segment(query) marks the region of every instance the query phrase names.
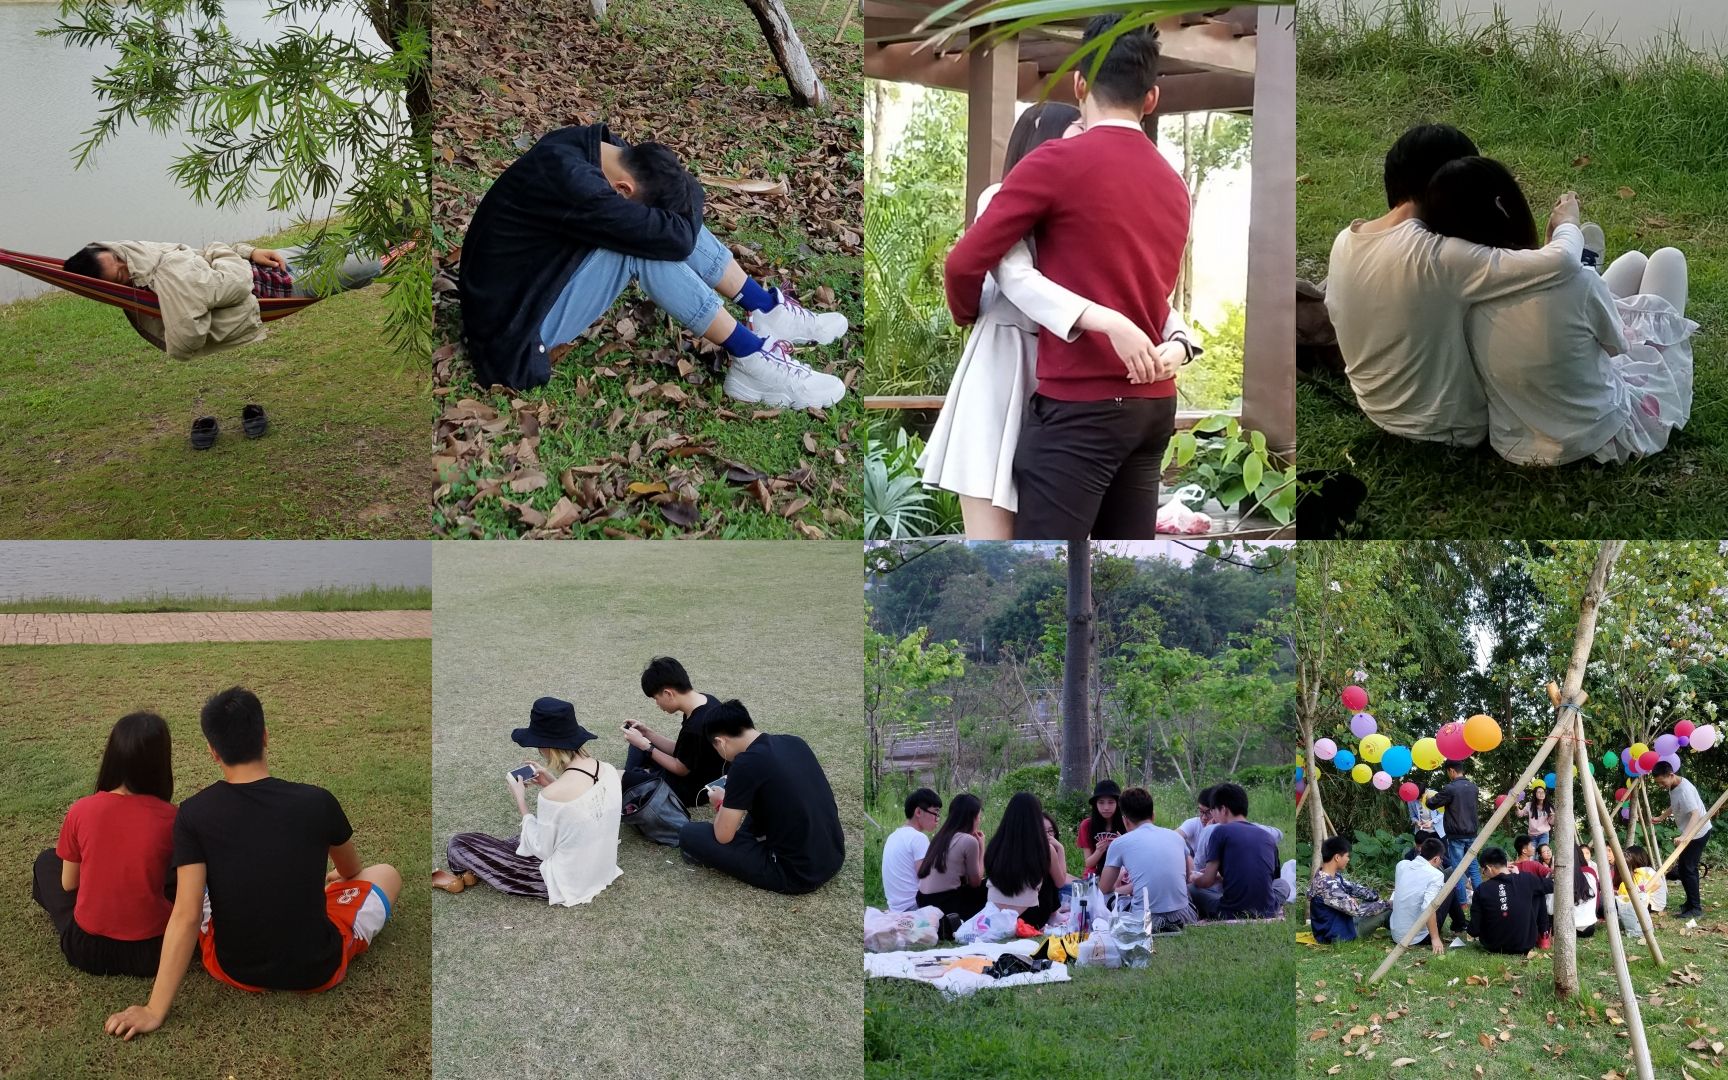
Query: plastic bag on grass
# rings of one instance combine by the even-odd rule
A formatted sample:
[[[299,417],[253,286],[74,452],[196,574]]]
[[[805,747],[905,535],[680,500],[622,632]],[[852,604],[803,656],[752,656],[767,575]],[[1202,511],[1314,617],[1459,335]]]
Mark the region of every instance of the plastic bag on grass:
[[[938,925],[942,917],[942,910],[931,905],[908,912],[887,912],[867,907],[864,920],[865,948],[867,952],[890,952],[936,944],[938,939]]]
[[[1019,916],[1017,912],[987,903],[978,913],[963,922],[956,933],[955,940],[960,944],[1005,942],[1014,940]]]

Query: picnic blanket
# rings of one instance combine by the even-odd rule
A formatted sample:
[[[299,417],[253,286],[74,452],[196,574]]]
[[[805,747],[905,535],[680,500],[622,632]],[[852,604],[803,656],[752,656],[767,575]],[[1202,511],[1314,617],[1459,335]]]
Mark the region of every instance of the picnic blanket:
[[[947,964],[954,958],[982,958],[986,967],[1003,953],[1012,952],[1029,957],[1038,947],[1038,941],[1021,940],[998,944],[980,943],[950,948],[870,954],[863,956],[866,977],[909,979],[934,986],[948,998],[962,997],[986,988],[1003,988],[1070,981],[1066,963],[1054,963],[1046,971],[1016,975],[998,979]]]

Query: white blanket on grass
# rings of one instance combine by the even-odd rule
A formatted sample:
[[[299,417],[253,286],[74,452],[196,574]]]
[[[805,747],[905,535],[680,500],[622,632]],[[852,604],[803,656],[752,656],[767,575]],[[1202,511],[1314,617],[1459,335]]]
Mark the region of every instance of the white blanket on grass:
[[[864,966],[867,977],[902,978],[933,985],[947,997],[961,997],[985,988],[1001,988],[1070,981],[1067,964],[1054,963],[1046,970],[998,979],[957,968],[941,974],[939,978],[932,977],[941,971],[939,963],[949,957],[982,956],[993,962],[1001,954],[1011,952],[1029,957],[1039,947],[1037,940],[1019,940],[1013,942],[994,944],[978,943],[950,948],[870,954],[864,955]]]

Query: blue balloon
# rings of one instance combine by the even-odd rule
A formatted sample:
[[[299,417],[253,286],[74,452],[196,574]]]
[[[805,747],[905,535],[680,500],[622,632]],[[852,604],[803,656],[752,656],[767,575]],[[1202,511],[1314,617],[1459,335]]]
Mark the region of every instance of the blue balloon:
[[[1390,776],[1396,778],[1401,777],[1410,771],[1413,766],[1413,759],[1411,750],[1405,746],[1395,745],[1383,751],[1380,767]]]
[[[1299,781],[1303,779],[1304,775],[1304,771],[1301,766],[1297,766],[1295,770],[1295,779]]]
[[[1557,786],[1557,777],[1555,773],[1551,772],[1544,775],[1544,780],[1545,784],[1549,790],[1554,790]]]
[[[1355,755],[1351,751],[1341,748],[1334,756],[1334,765],[1340,772],[1349,772],[1353,767],[1356,761]]]

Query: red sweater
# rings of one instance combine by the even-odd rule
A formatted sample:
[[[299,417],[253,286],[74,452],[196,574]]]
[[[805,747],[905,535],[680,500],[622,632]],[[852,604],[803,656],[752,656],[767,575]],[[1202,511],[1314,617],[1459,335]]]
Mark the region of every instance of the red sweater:
[[[1019,162],[1010,172],[983,215],[963,234],[946,261],[946,288],[950,312],[960,326],[976,320],[985,278],[1018,239],[1032,237],[1038,268],[1048,278],[1087,299],[1121,312],[1159,343],[1189,229],[1189,203],[1185,183],[1142,131],[1123,127],[1095,127],[1074,138],[1048,141]],[[1038,392],[1054,400],[1079,401],[1175,396],[1175,379],[1133,385],[1106,335],[1088,331],[1070,343],[1044,329],[1040,334],[1037,364]]]

